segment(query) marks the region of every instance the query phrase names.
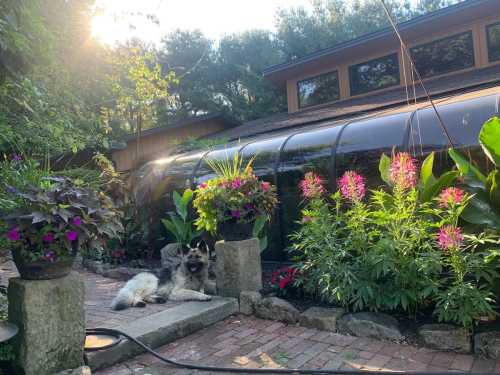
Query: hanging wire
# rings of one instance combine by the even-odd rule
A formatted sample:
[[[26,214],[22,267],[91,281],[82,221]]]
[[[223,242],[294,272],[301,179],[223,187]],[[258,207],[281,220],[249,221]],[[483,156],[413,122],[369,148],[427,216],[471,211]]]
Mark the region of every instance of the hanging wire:
[[[449,145],[453,148],[454,144],[441,116],[438,111],[436,106],[423,82],[422,78],[415,65],[412,57],[404,41],[392,16],[390,11],[385,2],[385,0],[380,0],[390,23],[394,31],[400,42],[402,48],[404,52],[410,63],[410,65],[416,76],[428,100],[431,104],[436,115],[439,121],[441,127],[448,141]]]

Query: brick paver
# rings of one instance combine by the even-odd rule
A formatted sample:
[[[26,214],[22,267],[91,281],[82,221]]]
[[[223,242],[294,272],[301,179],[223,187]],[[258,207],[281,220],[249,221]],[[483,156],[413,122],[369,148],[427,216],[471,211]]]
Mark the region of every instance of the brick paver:
[[[206,365],[248,368],[270,368],[274,367],[336,369],[354,369],[400,371],[444,371],[451,372],[462,371],[466,372],[477,371],[488,373],[500,373],[500,361],[487,360],[469,355],[461,355],[436,351],[430,349],[369,339],[363,339],[294,326],[289,326],[252,317],[234,316],[198,332],[157,349],[157,351],[169,358]],[[150,355],[145,354],[114,367],[97,372],[96,375],[161,375],[172,374],[185,375],[210,373],[175,368],[164,364]]]
[[[149,304],[144,308],[132,308],[121,311],[112,311],[110,308],[111,301],[125,282],[107,278],[101,276],[81,269],[75,270],[83,276],[86,288],[85,293],[85,304],[86,322],[88,328],[114,328],[131,322],[143,317],[149,316],[177,305],[180,303],[168,301],[166,304]],[[0,285],[7,285],[9,278],[19,276],[13,262],[9,261],[4,263],[0,264]]]

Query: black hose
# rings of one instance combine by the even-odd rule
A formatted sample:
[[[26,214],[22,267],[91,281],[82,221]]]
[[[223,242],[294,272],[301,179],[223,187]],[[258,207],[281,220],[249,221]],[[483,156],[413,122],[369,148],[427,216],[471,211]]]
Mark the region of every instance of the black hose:
[[[171,365],[192,370],[221,372],[234,373],[269,374],[328,374],[345,375],[349,374],[378,375],[393,375],[397,374],[414,375],[450,375],[450,372],[425,372],[403,371],[379,371],[357,370],[305,369],[271,368],[250,369],[233,367],[220,367],[200,365],[178,362],[167,358],[158,353],[135,338],[125,333],[115,329],[103,328],[86,329],[87,335],[109,335],[117,337],[122,336],[133,342],[160,360]],[[486,375],[486,373],[475,373],[453,372],[454,375],[466,374],[469,375]]]

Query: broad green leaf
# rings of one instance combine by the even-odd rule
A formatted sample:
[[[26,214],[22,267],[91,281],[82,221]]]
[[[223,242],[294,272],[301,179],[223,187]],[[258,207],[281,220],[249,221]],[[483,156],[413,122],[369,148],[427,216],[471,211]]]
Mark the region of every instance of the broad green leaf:
[[[500,166],[500,118],[496,116],[485,122],[479,134],[479,142],[482,147],[484,152],[488,157],[496,166]]]
[[[383,154],[382,155],[380,159],[379,166],[380,175],[383,181],[388,184],[391,185],[390,176],[390,168],[391,160],[387,155]]]
[[[486,185],[486,176],[474,166],[458,151],[454,149],[449,149],[449,155],[454,161],[458,169],[463,176],[470,177],[474,177],[480,181],[484,185]]]
[[[500,224],[500,215],[491,206],[488,200],[488,198],[484,192],[479,192],[470,199],[469,203],[462,213],[461,218],[468,222],[472,224],[481,225],[485,225],[496,229]]]
[[[263,236],[263,237],[259,239],[259,243],[260,249],[261,252],[265,250],[268,246],[268,240],[267,236]]]
[[[259,235],[264,227],[265,223],[266,225],[267,218],[264,216],[259,216],[254,223],[252,234],[253,234],[253,237],[259,237]]]
[[[435,183],[429,185],[424,188],[421,192],[420,198],[422,202],[426,202],[431,200],[441,192],[445,188],[453,184],[453,183],[459,175],[457,171],[449,171],[440,176]]]
[[[433,175],[433,170],[434,158],[435,152],[431,152],[426,158],[422,164],[421,168],[420,177],[420,182],[422,187],[424,187],[430,184],[434,184],[436,181],[435,177]]]
[[[176,211],[181,218],[185,221],[187,220],[187,216],[188,212],[187,213],[187,208],[184,204],[183,206],[182,198],[178,192],[174,190],[173,195],[173,199],[176,209]]]
[[[496,209],[496,210],[500,212],[500,174],[498,170],[494,170],[488,175],[487,180],[487,189],[491,203]]]

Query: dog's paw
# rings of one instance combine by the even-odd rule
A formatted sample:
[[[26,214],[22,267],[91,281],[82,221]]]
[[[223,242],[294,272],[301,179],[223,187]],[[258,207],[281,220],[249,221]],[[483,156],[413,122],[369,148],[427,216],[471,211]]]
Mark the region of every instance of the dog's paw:
[[[135,306],[135,307],[144,308],[146,307],[146,303],[144,301],[140,301],[136,303]]]
[[[167,302],[167,299],[162,297],[158,297],[155,299],[155,303],[159,304],[163,304]]]

